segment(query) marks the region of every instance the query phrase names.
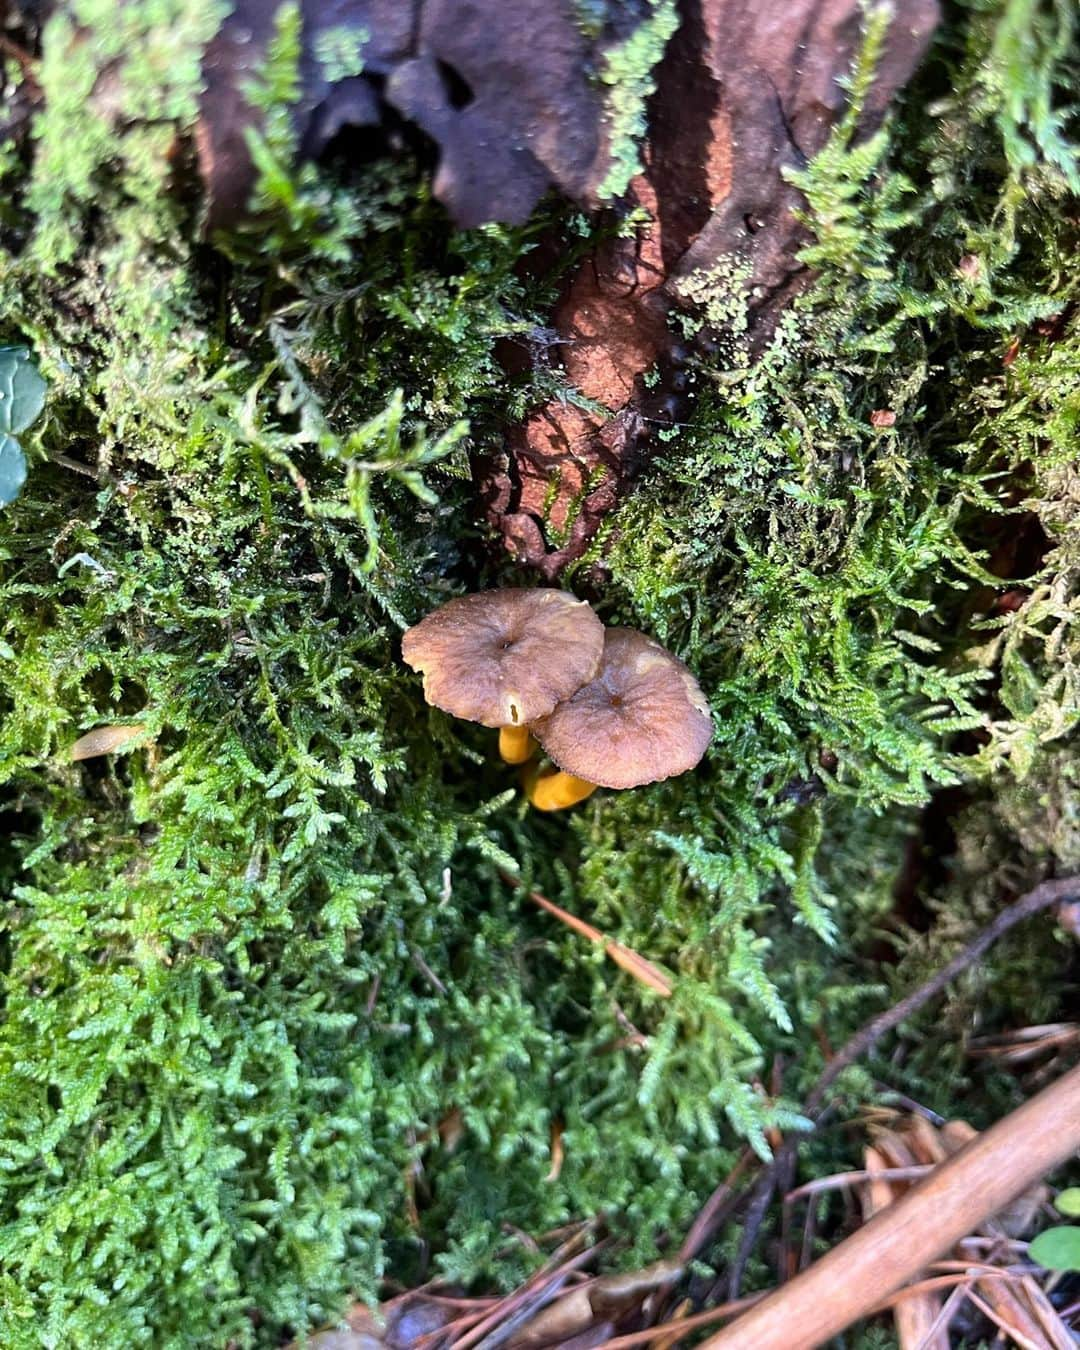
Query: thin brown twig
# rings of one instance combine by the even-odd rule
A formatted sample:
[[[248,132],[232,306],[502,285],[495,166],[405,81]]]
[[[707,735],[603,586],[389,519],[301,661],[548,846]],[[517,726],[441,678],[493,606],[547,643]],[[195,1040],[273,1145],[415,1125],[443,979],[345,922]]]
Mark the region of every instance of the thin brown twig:
[[[933,1345],[940,1332],[948,1327],[963,1301],[972,1296],[973,1279],[968,1277],[965,1282],[957,1284],[936,1315],[916,1349],[917,1350],[926,1350]]]
[[[536,904],[558,919],[571,929],[595,944],[602,945],[607,940],[602,931],[547,898],[537,891],[527,891],[528,897]]]
[[[1064,1346],[1072,1350],[1073,1340],[1071,1332],[1052,1303],[1049,1296],[1059,1280],[1066,1278],[1065,1271],[1052,1273],[1043,1286],[1029,1271],[1021,1275],[1021,1285],[1028,1309],[1034,1316],[1034,1320],[1051,1341],[1057,1340],[1059,1347]]]
[[[733,1205],[739,1198],[739,1193],[735,1191],[735,1184],[746,1170],[757,1161],[756,1155],[747,1147],[723,1181],[714,1190],[697,1215],[683,1242],[678,1255],[679,1260],[685,1264],[697,1256]]]
[[[1057,903],[1080,895],[1080,878],[1071,877],[1042,883],[1004,909],[961,951],[909,995],[870,1021],[845,1044],[827,1064],[805,1106],[806,1113],[813,1116],[823,1105],[827,1090],[840,1074],[868,1052],[881,1037],[911,1017],[946,988],[954,979],[979,961],[995,942],[1017,924]]]
[[[575,1220],[571,1222],[560,1225],[536,1236],[536,1241],[539,1246],[566,1240],[584,1230],[589,1230],[595,1225],[590,1221]]]
[[[784,1167],[794,1172],[794,1152],[787,1158],[783,1148],[776,1156],[773,1163],[759,1177],[752,1190],[736,1255],[730,1270],[727,1282],[727,1302],[734,1302],[739,1298],[744,1274],[756,1244],[758,1234],[777,1190],[789,1189],[790,1181],[784,1187],[779,1184],[781,1176],[787,1176],[779,1170]]]
[[[0,35],[0,52],[13,58],[20,67],[21,71],[33,97],[40,97],[42,89],[38,75],[38,70],[40,66],[40,59],[35,57],[6,35]]]
[[[540,1289],[534,1297],[506,1316],[476,1344],[475,1350],[498,1350],[510,1340],[521,1327],[530,1322],[545,1308],[552,1304],[564,1290],[568,1280],[568,1272],[561,1270],[551,1282]],[[579,1265],[589,1254],[583,1253],[576,1259]],[[573,1286],[575,1291],[581,1286]]]
[[[419,971],[437,992],[444,996],[448,993],[446,986],[428,963],[418,948],[412,947],[409,951],[413,961]]]
[[[902,1107],[909,1112],[924,1118],[937,1127],[943,1126],[946,1122],[945,1118],[911,1097],[899,1091],[886,1082],[875,1079],[875,1086],[882,1094],[891,1099],[890,1103]]]
[[[652,1350],[674,1350],[683,1338],[683,1332],[679,1329],[675,1329],[659,1339],[653,1342]],[[674,1317],[667,1319],[676,1323],[691,1315],[692,1305],[692,1300],[685,1298],[678,1305]]]
[[[807,1268],[811,1263],[813,1255],[814,1243],[817,1236],[817,1227],[816,1212],[813,1206],[809,1206],[804,1221],[802,1239],[797,1265],[797,1273]]]
[[[1021,1239],[1008,1238],[1001,1235],[985,1235],[976,1233],[963,1238],[958,1245],[962,1250],[968,1247],[989,1249],[992,1256],[999,1250],[1003,1252],[1012,1251],[1022,1254],[1026,1253],[1029,1244]]]
[[[97,481],[100,477],[97,470],[68,456],[58,452],[52,452],[49,457],[51,461],[69,470]]]
[[[759,1303],[768,1291],[762,1291],[691,1316],[663,1323],[648,1329],[619,1336],[602,1342],[596,1350],[629,1350],[633,1347],[647,1346],[653,1341],[676,1330],[686,1333],[712,1324],[727,1317],[733,1317]]]
[[[1050,1350],[1049,1345],[1035,1343],[1017,1326],[1006,1324],[999,1312],[986,1301],[978,1295],[974,1287],[966,1290],[966,1296],[973,1306],[977,1308],[989,1322],[998,1328],[998,1333],[1004,1341],[1006,1337],[1022,1350]]]
[[[447,1346],[451,1347],[455,1344],[454,1337],[468,1331],[488,1312],[486,1307],[462,1315],[432,1331],[419,1336],[413,1343],[413,1350],[433,1350],[437,1346]]]
[[[892,1294],[882,1299],[871,1308],[866,1315],[870,1317],[885,1311],[912,1295],[933,1292],[948,1288],[953,1288],[972,1278],[971,1274],[966,1272],[931,1277],[903,1287]],[[977,1278],[998,1279],[1015,1282],[1021,1277],[1017,1274],[1002,1270],[991,1272],[980,1272]]]
[[[812,1180],[789,1192],[784,1198],[787,1204],[814,1194],[846,1187],[869,1180],[884,1181],[904,1181],[921,1179],[938,1164],[931,1163],[874,1170],[857,1170],[839,1173]]]
[[[985,1261],[944,1258],[927,1265],[926,1270],[942,1273],[966,1273],[975,1275],[1004,1273],[1018,1277],[1027,1273],[1023,1268],[1011,1268]]]
[[[503,1325],[511,1317],[515,1316],[525,1304],[532,1304],[534,1312],[549,1303],[553,1286],[560,1286],[568,1274],[584,1265],[600,1251],[608,1239],[603,1240],[565,1260],[566,1253],[562,1248],[534,1276],[518,1289],[500,1301],[463,1337],[455,1343],[454,1350],[466,1350],[480,1343],[490,1332]],[[579,1239],[571,1239],[564,1247],[572,1249],[585,1239],[583,1233]]]

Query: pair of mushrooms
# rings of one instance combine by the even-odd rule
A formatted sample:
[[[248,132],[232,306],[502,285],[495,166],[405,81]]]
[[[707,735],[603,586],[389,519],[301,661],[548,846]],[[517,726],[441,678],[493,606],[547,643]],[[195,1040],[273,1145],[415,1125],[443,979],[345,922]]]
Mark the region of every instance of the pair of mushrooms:
[[[589,605],[567,593],[550,589],[506,589],[479,593],[451,600],[404,633],[402,651],[406,664],[423,675],[425,700],[449,714],[499,729],[499,752],[509,764],[526,764],[533,756],[535,736],[555,768],[526,770],[526,793],[534,808],[555,811],[584,800],[599,786],[622,790],[675,776],[696,766],[711,739],[712,724],[702,691],[686,666],[647,635],[627,628],[605,629]]]

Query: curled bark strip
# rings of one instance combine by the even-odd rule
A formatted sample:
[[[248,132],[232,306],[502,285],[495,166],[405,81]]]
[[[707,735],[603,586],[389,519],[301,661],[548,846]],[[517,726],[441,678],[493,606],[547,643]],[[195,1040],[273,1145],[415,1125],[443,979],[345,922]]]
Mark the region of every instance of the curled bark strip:
[[[859,41],[861,6],[856,0],[679,0],[680,25],[658,67],[642,173],[632,182],[627,205],[647,214],[651,223],[638,237],[607,242],[571,279],[551,319],[568,382],[604,411],[596,415],[558,401],[538,410],[509,436],[504,458],[488,468],[480,485],[489,517],[514,557],[550,578],[582,554],[652,448],[656,432],[680,420],[686,410],[687,350],[669,329],[669,313],[686,302],[694,277],[727,259],[748,293],[751,350],[758,346],[783,306],[808,279],[795,256],[806,236],[793,215],[802,198],[782,175],[818,152],[844,108],[842,81],[851,66]],[[937,0],[906,0],[892,28],[865,113],[870,127],[915,68],[937,20]]]

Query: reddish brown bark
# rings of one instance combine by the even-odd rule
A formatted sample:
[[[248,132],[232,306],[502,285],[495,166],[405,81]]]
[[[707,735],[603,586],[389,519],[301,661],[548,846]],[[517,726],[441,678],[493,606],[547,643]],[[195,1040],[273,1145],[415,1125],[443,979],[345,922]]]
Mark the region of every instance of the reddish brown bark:
[[[609,241],[572,276],[552,318],[568,383],[607,411],[597,416],[560,401],[539,409],[508,436],[505,457],[484,472],[481,487],[489,518],[515,557],[549,577],[581,555],[655,443],[656,432],[685,414],[688,351],[669,326],[671,311],[686,302],[680,291],[687,279],[729,258],[746,278],[752,348],[769,330],[778,311],[808,279],[796,256],[805,236],[794,215],[801,196],[782,176],[785,166],[800,166],[822,146],[846,103],[841,80],[849,73],[860,37],[859,0],[681,0],[681,24],[659,66],[642,172],[631,185],[629,204],[647,213],[651,223],[637,237]],[[913,72],[937,20],[936,0],[905,0],[894,23],[866,110],[867,126],[880,119],[891,98]],[[717,335],[704,333],[702,343],[716,342]]]

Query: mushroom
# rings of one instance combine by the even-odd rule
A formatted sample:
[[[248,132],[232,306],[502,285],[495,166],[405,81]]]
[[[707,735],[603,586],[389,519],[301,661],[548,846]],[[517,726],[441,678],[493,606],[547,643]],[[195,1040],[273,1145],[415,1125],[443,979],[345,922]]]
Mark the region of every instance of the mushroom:
[[[531,777],[526,786],[530,802],[540,810],[558,810],[584,800],[599,786],[622,790],[675,776],[694,768],[704,754],[713,733],[708,705],[697,682],[685,665],[651,638],[632,629],[613,628],[606,631],[602,663],[596,677],[533,726],[533,733],[557,768]]]
[[[426,701],[455,716],[500,729],[499,752],[508,763],[524,763],[532,752],[529,724],[546,715],[598,673],[604,643],[604,628],[588,604],[565,592],[552,589],[502,589],[455,598],[431,613],[403,635],[402,652],[405,663],[422,674]]]

